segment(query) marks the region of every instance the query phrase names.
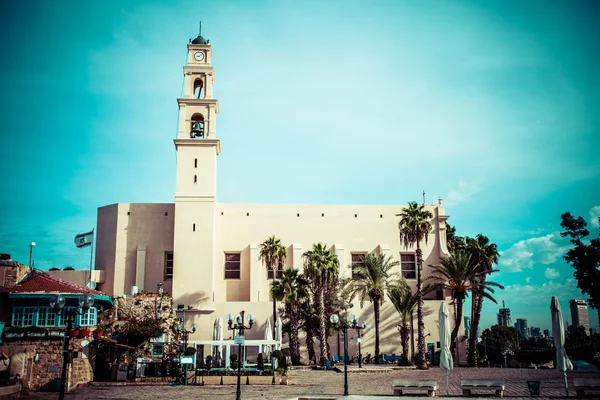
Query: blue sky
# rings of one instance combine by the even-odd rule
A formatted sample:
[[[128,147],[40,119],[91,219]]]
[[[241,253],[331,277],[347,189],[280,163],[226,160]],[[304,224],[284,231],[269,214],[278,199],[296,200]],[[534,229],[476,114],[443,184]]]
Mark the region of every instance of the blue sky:
[[[503,251],[496,280],[508,286],[497,298],[511,307],[513,318],[525,317],[531,325],[549,328],[550,295],[558,295],[565,310],[569,298],[582,298],[562,257],[569,243],[559,237],[560,214],[568,210],[593,222],[600,213],[600,41],[600,7],[596,1],[376,1],[368,3],[355,1],[24,1],[0,1],[0,32],[4,40],[0,76],[0,143],[3,194],[0,198],[0,250],[27,264],[29,242],[36,241],[34,257],[37,268],[89,266],[89,249],[75,249],[72,237],[95,226],[97,207],[118,202],[173,202],[176,154],[172,142],[177,126],[176,98],[181,94],[187,40],[197,35],[198,20],[203,20],[203,34],[213,44],[216,73],[215,97],[221,101],[218,130],[224,150],[219,157],[219,202],[403,204],[420,198],[425,189],[428,203],[442,195],[452,223],[462,235],[486,234]],[[493,324],[498,306],[485,305],[483,325]],[[281,184],[275,187],[255,183],[263,179]],[[597,326],[597,314],[591,311],[592,326]],[[591,230],[597,235],[597,221]]]

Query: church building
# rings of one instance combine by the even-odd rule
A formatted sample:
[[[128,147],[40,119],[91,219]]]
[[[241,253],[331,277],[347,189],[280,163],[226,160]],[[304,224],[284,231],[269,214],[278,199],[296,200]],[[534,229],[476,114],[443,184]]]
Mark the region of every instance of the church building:
[[[187,62],[183,69],[184,90],[182,98],[177,99],[179,110],[178,132],[174,142],[177,159],[174,204],[120,203],[99,207],[97,217],[95,271],[91,272],[99,290],[113,296],[131,294],[132,286],[144,291],[157,292],[157,283],[173,295],[174,303],[192,307],[186,314],[186,321],[198,324],[198,330],[189,337],[191,341],[212,339],[214,322],[218,318],[225,320],[228,313],[236,315],[242,310],[257,316],[257,325],[245,333],[249,339],[262,339],[267,319],[273,315],[269,289],[273,274],[259,259],[259,244],[273,234],[287,247],[287,257],[283,268],[303,269],[302,255],[318,242],[326,244],[338,257],[341,277],[350,277],[353,263],[360,262],[361,256],[370,253],[389,255],[401,263],[394,272],[404,276],[414,292],[416,285],[415,249],[401,246],[399,238],[399,214],[405,205],[353,205],[255,204],[222,203],[217,201],[217,169],[219,154],[227,149],[227,132],[219,132],[216,125],[220,102],[212,96],[216,73],[212,64],[213,49],[208,40],[199,35],[187,45]],[[446,245],[446,216],[441,197],[437,203],[425,206],[433,214],[432,229],[426,244],[422,242],[424,263],[423,277],[430,275],[429,265],[438,263],[441,256],[449,255]],[[381,351],[387,353],[401,353],[400,338],[397,328],[398,315],[390,301],[385,300],[381,314]],[[426,342],[437,351],[439,340],[437,319],[441,300],[446,300],[451,310],[449,293],[430,293],[425,303],[425,326]],[[374,335],[372,305],[367,301],[362,309],[355,298],[353,312],[372,327],[362,332],[362,353],[374,353]],[[355,341],[350,352],[356,353]],[[416,311],[414,323],[416,340]],[[166,133],[163,140],[170,140]]]

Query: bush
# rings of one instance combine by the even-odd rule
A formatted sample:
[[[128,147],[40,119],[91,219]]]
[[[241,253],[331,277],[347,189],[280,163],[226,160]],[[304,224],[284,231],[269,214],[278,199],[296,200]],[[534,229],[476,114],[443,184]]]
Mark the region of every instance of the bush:
[[[257,357],[257,369],[260,371],[264,371],[264,363],[263,354],[261,353],[259,353]]]
[[[184,355],[192,356],[196,354],[196,349],[193,347],[187,347],[184,353]]]
[[[230,356],[230,360],[231,368],[233,369],[237,369],[238,367],[238,358],[237,354],[231,354]]]

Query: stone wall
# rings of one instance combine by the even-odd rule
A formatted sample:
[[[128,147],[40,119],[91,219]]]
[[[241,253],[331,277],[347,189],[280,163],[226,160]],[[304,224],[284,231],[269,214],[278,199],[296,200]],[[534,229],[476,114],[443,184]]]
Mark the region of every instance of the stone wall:
[[[14,261],[4,260],[0,260],[0,285],[10,289],[15,286],[17,282],[21,280],[31,269],[27,266]]]
[[[9,355],[21,353],[26,353],[25,375],[21,378],[24,390],[54,390],[54,379],[61,377],[63,358],[62,353],[63,337],[38,339],[23,339],[12,341],[3,344],[0,349]],[[89,346],[82,348],[83,339],[71,338],[69,344],[70,351],[78,354],[73,359],[72,366],[68,367],[67,376],[68,390],[82,384],[90,382],[93,378],[93,368],[87,355]]]

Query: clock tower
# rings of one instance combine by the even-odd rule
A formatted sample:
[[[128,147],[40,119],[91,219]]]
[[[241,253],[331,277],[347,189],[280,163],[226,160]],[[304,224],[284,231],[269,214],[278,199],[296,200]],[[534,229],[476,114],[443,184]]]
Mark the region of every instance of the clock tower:
[[[183,67],[184,83],[183,97],[177,100],[179,108],[179,123],[177,137],[174,141],[177,153],[173,260],[173,296],[175,301],[198,308],[209,299],[212,301],[216,188],[216,175],[217,157],[220,152],[220,144],[216,132],[216,117],[218,113],[218,101],[213,98],[214,70],[211,64],[212,48],[208,40],[199,35],[187,45],[187,64]]]

